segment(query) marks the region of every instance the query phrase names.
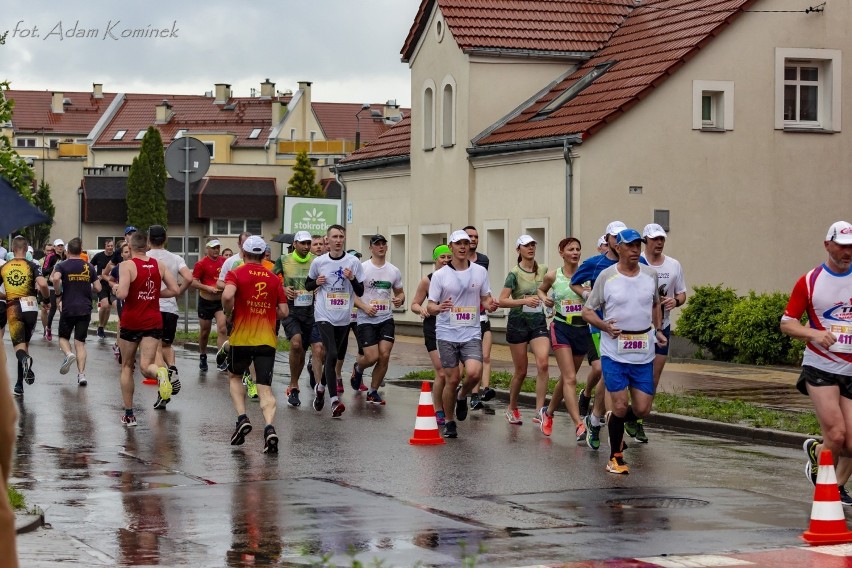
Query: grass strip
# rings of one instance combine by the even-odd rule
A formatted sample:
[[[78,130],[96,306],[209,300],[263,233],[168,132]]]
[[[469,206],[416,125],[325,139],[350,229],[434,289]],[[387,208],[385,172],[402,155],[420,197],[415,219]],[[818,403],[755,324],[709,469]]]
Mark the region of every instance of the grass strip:
[[[8,499],[11,505],[13,510],[23,510],[26,508],[26,504],[24,495],[12,487],[8,487]]]

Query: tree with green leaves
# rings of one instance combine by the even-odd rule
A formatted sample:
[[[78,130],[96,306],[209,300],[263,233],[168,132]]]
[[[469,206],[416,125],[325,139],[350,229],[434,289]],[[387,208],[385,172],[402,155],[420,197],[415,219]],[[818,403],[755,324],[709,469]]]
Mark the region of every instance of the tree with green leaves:
[[[34,199],[33,190],[34,172],[24,159],[20,157],[14,149],[8,136],[2,135],[0,139],[0,176],[4,177],[22,196],[32,203]],[[5,91],[9,90],[9,84],[6,80],[0,83],[0,129],[11,124],[14,101],[6,98]]]
[[[320,184],[316,181],[315,172],[306,151],[300,151],[296,157],[296,163],[293,167],[293,174],[288,183],[287,196],[308,197],[324,197],[324,193]]]
[[[150,125],[143,138],[140,153],[132,162],[127,181],[127,224],[138,227],[142,230],[146,230],[150,226],[156,224],[167,226],[168,217],[165,190],[167,175],[164,158],[164,149],[160,132]]]
[[[40,250],[48,241],[51,233],[52,223],[41,223],[43,224],[32,225],[23,230],[22,233],[28,240],[35,250]],[[42,180],[39,184],[33,198],[33,204],[40,210],[52,219],[55,217],[55,205],[53,203],[49,184]]]

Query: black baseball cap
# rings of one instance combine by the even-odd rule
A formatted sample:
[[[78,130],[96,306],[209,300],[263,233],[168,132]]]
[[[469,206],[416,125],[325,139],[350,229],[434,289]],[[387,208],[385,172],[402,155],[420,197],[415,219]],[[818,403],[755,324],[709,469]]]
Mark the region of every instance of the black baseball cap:
[[[387,240],[383,235],[379,234],[374,234],[370,239],[370,244],[371,246],[378,243],[384,241],[386,244]]]

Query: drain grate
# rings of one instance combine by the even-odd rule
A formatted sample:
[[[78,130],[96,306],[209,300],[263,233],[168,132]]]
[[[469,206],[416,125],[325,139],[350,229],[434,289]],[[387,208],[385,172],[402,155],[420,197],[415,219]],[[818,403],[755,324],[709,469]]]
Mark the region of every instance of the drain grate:
[[[610,507],[617,508],[659,509],[683,509],[703,507],[709,505],[708,501],[696,499],[673,497],[638,497],[636,498],[614,499],[606,502]]]

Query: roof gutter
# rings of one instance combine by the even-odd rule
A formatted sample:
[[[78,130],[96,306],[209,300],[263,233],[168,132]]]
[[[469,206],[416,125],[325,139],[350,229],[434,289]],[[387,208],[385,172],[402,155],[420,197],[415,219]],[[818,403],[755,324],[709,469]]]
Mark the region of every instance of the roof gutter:
[[[382,167],[386,167],[410,163],[410,155],[405,155],[356,161],[349,163],[340,163],[333,167],[336,176],[337,173]]]
[[[573,147],[572,142],[566,137],[563,143],[563,157],[566,163],[565,186],[565,237],[572,236],[573,224],[573,157],[571,154]]]
[[[586,61],[598,53],[594,51],[567,51],[545,50],[515,49],[475,47],[463,50],[467,55],[481,55],[493,57],[505,57],[534,58],[538,59],[543,58],[561,60],[573,60]]]
[[[469,156],[474,157],[494,155],[525,151],[564,147],[566,144],[570,146],[583,143],[581,134],[573,134],[568,136],[562,136],[553,138],[539,139],[471,147],[466,149]]]

